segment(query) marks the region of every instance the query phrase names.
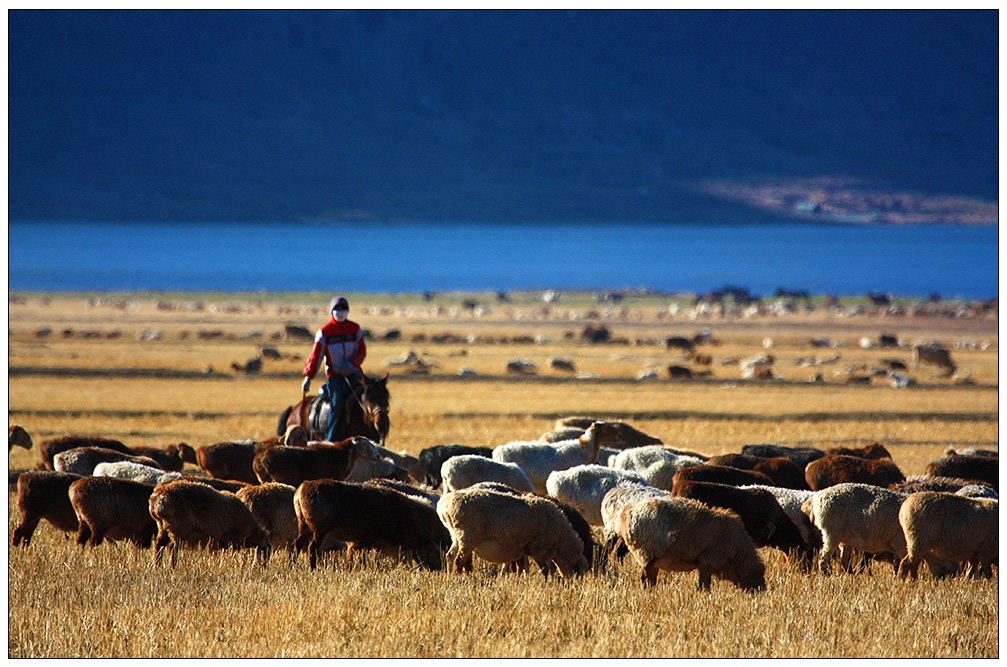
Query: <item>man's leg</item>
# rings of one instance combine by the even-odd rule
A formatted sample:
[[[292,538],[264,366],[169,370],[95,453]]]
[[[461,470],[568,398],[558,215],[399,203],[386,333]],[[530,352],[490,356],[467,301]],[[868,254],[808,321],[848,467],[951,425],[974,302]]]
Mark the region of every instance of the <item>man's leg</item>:
[[[345,409],[347,388],[345,380],[340,376],[335,376],[327,380],[326,387],[330,399],[331,405],[326,436],[326,440],[330,442],[335,441],[334,437],[340,427]]]

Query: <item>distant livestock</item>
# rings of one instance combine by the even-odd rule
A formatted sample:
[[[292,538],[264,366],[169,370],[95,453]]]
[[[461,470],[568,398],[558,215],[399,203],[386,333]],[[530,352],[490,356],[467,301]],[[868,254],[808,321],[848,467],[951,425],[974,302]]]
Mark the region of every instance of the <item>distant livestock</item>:
[[[13,536],[13,546],[28,546],[40,520],[44,519],[56,529],[65,533],[76,532],[79,526],[77,517],[68,495],[70,485],[83,477],[76,474],[51,471],[27,471],[20,475],[17,482],[17,506],[21,515],[20,522],[15,528]]]
[[[625,422],[619,421],[606,421],[615,432],[616,440],[607,445],[617,449],[625,449],[649,445],[659,445],[663,442],[658,438],[645,433]],[[585,431],[596,421],[604,421],[588,417],[573,416],[558,419],[555,425],[555,431],[571,428],[577,428]]]
[[[530,495],[514,495],[482,490],[470,490],[447,493],[437,503],[437,515],[450,532],[451,546],[448,552],[448,564],[454,570],[463,572],[472,571],[473,553],[490,562],[508,564],[522,561],[528,555],[546,576],[557,569],[564,578],[585,573],[589,567],[582,542],[561,510],[550,500]]]
[[[911,495],[900,508],[898,519],[905,537],[907,554],[898,567],[899,576],[916,578],[920,561],[926,561],[934,577],[939,578],[952,574],[957,568],[948,567],[945,563],[968,563],[968,576],[988,578],[992,577],[992,565],[998,561],[998,499],[977,499],[937,492],[923,492]]]
[[[918,368],[920,364],[927,364],[936,366],[943,370],[942,376],[951,376],[955,371],[957,367],[952,361],[950,353],[948,349],[941,345],[936,343],[930,343],[928,344],[918,344],[913,347],[913,358],[914,368]]]
[[[855,456],[860,458],[876,460],[885,459],[892,459],[890,452],[881,444],[876,442],[861,448],[847,448],[841,447],[828,449],[826,454],[837,455]]]
[[[842,483],[864,483],[886,488],[892,485],[904,481],[905,477],[893,461],[886,459],[875,460],[843,455],[828,455],[809,464],[804,473],[810,490],[817,491]]]
[[[730,581],[742,589],[756,591],[765,589],[765,567],[758,555],[755,545],[736,514],[728,510],[708,507],[699,501],[682,498],[654,498],[623,507],[617,522],[617,530],[634,558],[643,569],[641,577],[644,588],[655,585],[659,571],[699,571],[699,590],[709,590],[713,576]]]

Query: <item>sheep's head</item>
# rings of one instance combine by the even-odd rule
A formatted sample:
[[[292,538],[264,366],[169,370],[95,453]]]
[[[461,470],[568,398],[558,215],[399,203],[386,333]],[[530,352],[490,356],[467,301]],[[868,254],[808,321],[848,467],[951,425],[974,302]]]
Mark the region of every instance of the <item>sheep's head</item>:
[[[380,459],[380,454],[373,442],[367,438],[358,436],[352,439],[353,451],[362,459],[370,461],[376,461]]]
[[[306,447],[308,442],[308,435],[304,428],[299,425],[291,425],[288,426],[284,435],[283,442],[285,446]]]
[[[864,448],[863,453],[863,458],[877,460],[886,458],[891,459],[892,458],[890,453],[884,446],[879,443],[875,442]]]
[[[189,445],[183,442],[177,445],[177,449],[178,455],[181,461],[194,464],[198,464],[195,450]]]

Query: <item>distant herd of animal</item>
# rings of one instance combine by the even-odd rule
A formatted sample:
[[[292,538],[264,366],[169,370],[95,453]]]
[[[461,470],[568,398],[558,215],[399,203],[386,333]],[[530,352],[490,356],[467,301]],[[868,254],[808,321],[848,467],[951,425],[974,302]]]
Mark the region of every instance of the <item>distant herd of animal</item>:
[[[630,555],[639,566],[644,587],[655,585],[659,571],[698,571],[700,589],[708,589],[714,576],[747,590],[765,589],[765,567],[758,548],[781,549],[795,568],[826,573],[837,550],[843,567],[854,572],[869,558],[892,561],[897,576],[916,578],[922,562],[934,576],[990,577],[998,559],[998,452],[987,450],[952,451],[929,464],[925,475],[906,478],[881,444],[851,450],[747,444],[738,453],[710,456],[671,447],[625,423],[570,416],[536,440],[511,442],[493,448],[443,444],[422,450],[417,457],[389,450],[360,435],[337,443],[310,442],[300,426],[290,426],[282,436],[201,446],[131,447],[107,437],[63,436],[40,443],[40,469],[11,473],[9,483],[16,486],[20,520],[12,544],[27,547],[40,520],[76,537],[81,546],[122,539],[151,550],[156,564],[168,548],[175,566],[181,546],[256,550],[256,561],[264,565],[273,549],[288,549],[291,561],[304,551],[314,569],[322,552],[371,550],[408,559],[427,569],[471,572],[474,556],[522,573],[533,561],[543,573],[569,577],[603,569],[611,557]],[[20,425],[9,426],[9,446],[33,447],[31,437]],[[184,463],[195,464],[201,471],[183,471]]]

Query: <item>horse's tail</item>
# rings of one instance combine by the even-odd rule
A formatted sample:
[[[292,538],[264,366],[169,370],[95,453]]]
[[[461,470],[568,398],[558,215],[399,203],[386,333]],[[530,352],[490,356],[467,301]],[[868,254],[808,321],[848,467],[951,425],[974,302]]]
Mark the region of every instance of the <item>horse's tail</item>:
[[[279,419],[278,427],[277,431],[277,435],[282,436],[286,433],[287,423],[294,406],[288,406],[282,413]]]

